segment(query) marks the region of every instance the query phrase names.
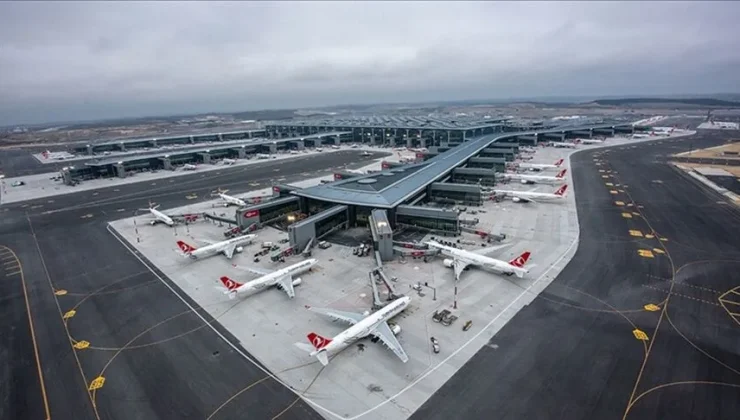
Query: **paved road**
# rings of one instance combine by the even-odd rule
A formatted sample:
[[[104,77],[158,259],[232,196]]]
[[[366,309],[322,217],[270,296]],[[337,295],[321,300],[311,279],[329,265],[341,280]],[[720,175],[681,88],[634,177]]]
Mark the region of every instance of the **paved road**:
[[[667,155],[679,151],[689,142],[706,147],[726,141],[724,133],[703,133],[688,139],[578,153],[572,160],[581,236],[578,252],[554,282],[533,303],[521,311],[446,384],[415,413],[412,419],[486,418],[507,419],[538,418],[589,419],[654,418],[735,419],[740,409],[740,356],[737,345],[740,335],[740,316],[728,312],[739,307],[740,295],[727,291],[740,289],[740,212],[720,196],[660,161]],[[640,249],[651,251],[653,259],[638,255]]]
[[[4,390],[0,411],[0,418],[45,418],[45,399],[53,418],[101,419],[217,419],[248,418],[321,419],[313,409],[242,356],[243,348],[230,346],[199,317],[215,325],[220,334],[228,336],[203,310],[193,311],[168,288],[169,281],[156,270],[150,270],[106,230],[106,221],[127,216],[154,198],[164,209],[189,203],[185,196],[193,192],[204,198],[218,185],[236,193],[269,186],[271,181],[284,176],[288,182],[330,173],[324,169],[360,160],[358,151],[342,151],[330,155],[306,156],[297,161],[274,161],[254,166],[238,167],[216,173],[188,175],[162,187],[125,186],[77,193],[23,203],[16,203],[0,208],[0,246],[0,257],[8,270],[0,270],[0,293],[3,297],[0,354],[11,370],[1,377],[0,389]],[[22,285],[27,288],[46,397],[42,393]],[[88,393],[88,387],[97,377],[104,377],[103,387]],[[248,182],[259,182],[261,186],[249,187]]]

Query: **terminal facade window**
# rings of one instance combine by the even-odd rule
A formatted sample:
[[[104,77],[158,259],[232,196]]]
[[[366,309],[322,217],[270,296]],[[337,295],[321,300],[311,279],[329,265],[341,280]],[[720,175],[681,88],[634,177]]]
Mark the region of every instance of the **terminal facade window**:
[[[396,222],[400,224],[418,227],[436,231],[441,231],[455,233],[459,231],[458,221],[451,220],[404,215],[396,215]]]

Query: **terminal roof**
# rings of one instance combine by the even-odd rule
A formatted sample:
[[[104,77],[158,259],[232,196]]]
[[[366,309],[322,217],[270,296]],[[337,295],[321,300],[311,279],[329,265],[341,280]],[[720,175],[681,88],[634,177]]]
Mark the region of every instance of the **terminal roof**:
[[[455,168],[494,142],[509,139],[514,139],[519,136],[534,135],[540,133],[559,133],[565,131],[559,128],[555,129],[510,133],[497,133],[471,139],[422,163],[402,166],[377,173],[370,174],[303,189],[292,193],[299,196],[330,202],[379,208],[393,208],[419,193],[430,184],[448,175]],[[566,131],[585,130],[596,128],[612,128],[619,125],[605,124],[576,127],[569,127]]]
[[[206,146],[200,146],[173,148],[163,147],[152,152],[144,153],[133,155],[113,156],[86,163],[89,166],[102,166],[120,163],[133,162],[159,158],[181,156],[207,152],[241,148],[242,147],[248,148],[275,143],[280,143],[336,136],[351,133],[338,131],[332,132],[306,135],[299,137],[276,139],[250,139],[231,141],[216,142]]]

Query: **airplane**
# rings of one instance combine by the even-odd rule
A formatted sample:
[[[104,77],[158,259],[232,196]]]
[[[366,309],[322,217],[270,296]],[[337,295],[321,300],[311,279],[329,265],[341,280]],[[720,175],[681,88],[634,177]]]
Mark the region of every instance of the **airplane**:
[[[360,170],[346,169],[342,172],[346,172],[352,174],[362,175],[366,174],[365,171]]]
[[[470,265],[478,266],[488,270],[504,274],[508,276],[515,275],[521,279],[535,265],[531,265],[528,269],[524,267],[531,254],[528,250],[508,262],[486,256],[485,254],[509,245],[511,244],[502,245],[471,251],[464,250],[443,245],[435,241],[427,241],[426,244],[433,248],[440,250],[442,254],[451,258],[443,260],[444,267],[453,268],[455,273],[455,280],[459,281],[461,273]]]
[[[322,152],[323,150],[323,148],[318,147],[314,150],[316,150],[316,152]]]
[[[294,155],[296,155],[300,153],[296,150],[291,150],[290,149],[289,154]]]
[[[340,149],[340,146],[338,145],[332,145],[331,148],[334,149]]]
[[[240,295],[249,294],[261,291],[266,288],[274,286],[281,290],[285,291],[289,298],[295,298],[294,286],[300,285],[302,281],[301,278],[294,278],[293,276],[303,272],[311,270],[314,265],[319,262],[315,259],[308,259],[275,271],[254,267],[237,267],[262,276],[242,284],[235,281],[226,276],[219,277],[226,289],[224,293],[228,295],[231,300]]]
[[[192,170],[196,170],[197,168],[197,166],[192,164],[187,164],[183,165],[183,170],[188,170],[186,171]]]
[[[516,203],[522,202],[523,203],[542,201],[561,200],[566,197],[567,184],[557,189],[554,193],[545,193],[529,191],[518,191],[500,190],[494,189],[493,192],[498,195],[508,196],[512,197],[512,201]]]
[[[270,157],[270,155],[268,154],[258,154],[256,155],[257,159],[269,159]]]
[[[245,200],[232,196],[226,194],[227,190],[221,190],[220,188],[210,195],[216,195],[224,201],[224,206],[235,205],[241,207],[247,206],[247,202]]]
[[[553,183],[558,182],[563,180],[567,169],[562,169],[557,175],[553,177],[549,176],[533,175],[517,174],[516,173],[512,174],[507,173],[503,174],[504,179],[513,180],[517,180],[524,184],[547,183]]]
[[[564,161],[562,158],[558,160],[553,164],[544,164],[526,163],[522,163],[518,164],[519,167],[525,169],[545,170],[548,169],[559,169]]]
[[[521,153],[525,153],[529,154],[537,152],[535,148],[524,147],[520,147],[519,150]]]
[[[405,364],[409,358],[395,337],[402,329],[396,324],[391,328],[387,321],[402,312],[409,304],[412,298],[405,296],[393,301],[381,309],[371,314],[364,314],[327,309],[307,307],[311,311],[351,324],[349,328],[332,338],[326,338],[312,332],[306,336],[311,344],[301,343],[294,343],[297,347],[316,357],[325,367],[328,363],[328,352],[336,353],[360,339],[371,336],[381,341],[399,357]]]
[[[644,134],[633,134],[632,137],[633,139],[648,138],[650,137],[650,135]]]
[[[580,139],[580,142],[587,145],[592,144],[603,144],[604,142],[604,140],[592,139]]]
[[[232,165],[237,162],[236,161],[235,159],[230,159],[226,158],[222,160],[222,163],[225,165]]]
[[[574,143],[566,142],[550,142],[551,145],[557,148],[575,148],[578,146]]]
[[[149,221],[150,225],[155,225],[159,223],[163,223],[171,227],[175,225],[175,221],[169,216],[158,210],[159,205],[155,205],[150,202],[148,209],[139,209],[142,211],[148,211],[155,218]]]
[[[200,240],[209,244],[201,248],[197,248],[181,240],[176,243],[185,256],[194,259],[205,258],[222,252],[230,260],[235,252],[240,252],[243,250],[243,246],[252,242],[258,235],[248,234],[219,242],[213,242],[205,240]]]

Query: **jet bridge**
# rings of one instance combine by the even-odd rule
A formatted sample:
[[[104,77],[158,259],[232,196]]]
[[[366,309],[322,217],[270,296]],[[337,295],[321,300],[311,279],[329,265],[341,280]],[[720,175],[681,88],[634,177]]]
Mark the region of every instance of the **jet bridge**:
[[[337,205],[290,225],[288,228],[289,237],[291,246],[297,249],[304,249],[312,239],[317,241],[322,237],[348,224],[348,207],[345,205]]]

